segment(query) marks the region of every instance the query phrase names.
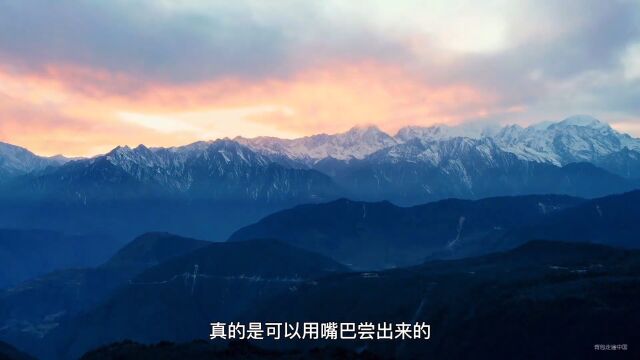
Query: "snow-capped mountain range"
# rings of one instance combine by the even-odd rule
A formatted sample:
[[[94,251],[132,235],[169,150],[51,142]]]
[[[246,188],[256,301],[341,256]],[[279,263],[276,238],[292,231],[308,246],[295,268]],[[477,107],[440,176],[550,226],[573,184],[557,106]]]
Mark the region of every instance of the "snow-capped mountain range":
[[[19,175],[43,169],[49,166],[56,166],[61,165],[68,161],[68,159],[61,156],[47,157],[41,157],[34,154],[28,150],[21,147],[0,142],[0,179],[7,176]]]
[[[501,127],[472,124],[457,126],[405,127],[392,136],[373,126],[355,127],[344,133],[332,135],[321,134],[297,139],[283,139],[268,137],[227,139],[197,142],[189,145],[169,148],[119,147],[104,155],[72,161],[60,158],[44,158],[33,155],[28,150],[0,143],[0,180],[22,175],[30,179],[33,188],[40,190],[65,188],[67,192],[85,196],[89,190],[96,192],[111,190],[116,195],[126,183],[130,193],[148,192],[154,189],[180,193],[214,194],[218,197],[230,192],[250,199],[285,198],[291,194],[315,196],[319,193],[334,194],[346,189],[352,194],[367,198],[362,192],[371,191],[379,194],[376,198],[385,198],[386,188],[396,188],[397,194],[387,196],[393,198],[400,193],[408,200],[418,192],[417,199],[426,200],[447,196],[472,197],[499,194],[491,176],[502,176],[494,181],[512,189],[511,194],[521,191],[555,191],[530,186],[551,174],[561,180],[560,173],[553,169],[580,162],[586,162],[624,178],[640,178],[640,140],[612,129],[609,125],[589,116],[580,115],[557,122],[548,122],[525,127],[514,125]]]
[[[339,198],[372,201],[388,200],[399,205],[414,205],[447,198],[475,199],[495,196],[537,194],[562,194],[588,198],[640,189],[640,140],[618,132],[607,125],[590,117],[578,116],[558,122],[528,126],[489,127],[474,125],[457,126],[407,127],[392,136],[374,127],[357,127],[341,134],[312,136],[299,139],[255,138],[222,139],[169,148],[133,147],[118,147],[106,154],[84,159],[41,158],[24,149],[0,143],[0,227],[35,227],[83,233],[108,229],[114,234],[129,236],[151,229],[177,232],[205,238],[222,239],[240,226],[256,221],[271,212],[306,203],[324,202]]]
[[[200,142],[181,147],[169,148],[148,148],[143,145],[132,148],[126,146],[118,147],[106,154],[92,158],[71,161],[63,165],[33,172],[18,179],[18,185],[11,193],[19,193],[22,188],[32,194],[78,197],[84,199],[96,198],[100,199],[142,197],[147,198],[184,196],[201,199],[263,201],[268,202],[292,199],[306,199],[310,201],[316,196],[333,195],[331,180],[325,175],[315,170],[286,167],[272,161],[265,156],[231,140],[226,139],[209,142]]]
[[[269,137],[261,137],[249,139],[240,137],[235,138],[234,140],[256,151],[269,156],[281,156],[310,165],[319,160],[329,157],[341,160],[347,160],[352,158],[361,159],[381,149],[397,145],[399,140],[383,132],[374,126],[361,127],[357,126],[346,132],[333,135],[321,134],[292,140]]]
[[[467,124],[457,126],[437,125],[426,127],[409,126],[401,129],[393,137],[374,126],[357,126],[346,132],[332,135],[322,134],[295,139],[283,139],[271,137],[244,138],[238,136],[231,141],[241,145],[235,154],[230,154],[228,149],[219,149],[221,156],[226,160],[253,161],[262,166],[270,162],[278,162],[293,166],[311,167],[323,159],[330,158],[340,160],[362,160],[381,150],[390,157],[413,161],[425,161],[436,164],[439,156],[434,148],[455,138],[471,139],[471,143],[484,139],[478,146],[489,143],[501,150],[516,155],[519,159],[562,166],[574,162],[596,162],[605,157],[624,150],[633,152],[640,151],[640,140],[615,130],[607,124],[587,115],[578,115],[556,122],[546,122],[524,127],[517,125],[506,126]],[[105,155],[95,157],[92,161],[103,156],[110,162],[128,172],[142,172],[146,169],[167,169],[167,176],[180,175],[179,170],[187,159],[197,156],[206,156],[208,148],[216,141],[201,141],[188,145],[169,148],[148,148],[143,145],[134,148],[118,147]],[[59,166],[71,160],[63,157],[40,157],[21,147],[0,142],[0,174],[17,175],[41,170],[50,166]],[[428,148],[422,152],[407,148],[418,143]]]
[[[410,126],[400,129],[395,136],[388,135],[374,126],[354,128],[345,133],[333,135],[317,135],[292,140],[264,137],[251,139],[241,138],[233,139],[266,156],[282,156],[305,163],[309,165],[328,157],[340,160],[362,159],[378,151],[390,148],[416,140],[422,143],[439,142],[455,138],[482,139],[491,139],[499,149],[511,153],[524,160],[553,164],[558,166],[580,161],[593,162],[604,156],[626,149],[635,151],[640,150],[640,140],[614,130],[607,124],[587,115],[578,115],[556,122],[547,122],[524,127],[517,125],[509,125],[501,128],[494,125],[480,126],[473,124],[467,124],[456,126],[439,125],[427,127]],[[433,162],[428,153],[410,154],[417,160],[421,159]],[[392,151],[388,154],[398,156],[402,150]]]

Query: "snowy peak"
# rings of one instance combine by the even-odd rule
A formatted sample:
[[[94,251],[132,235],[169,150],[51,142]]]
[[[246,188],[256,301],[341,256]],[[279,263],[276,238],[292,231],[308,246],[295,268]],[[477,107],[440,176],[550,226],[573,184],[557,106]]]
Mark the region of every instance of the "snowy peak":
[[[291,140],[268,137],[261,137],[249,139],[239,137],[235,140],[257,152],[268,156],[281,155],[308,165],[312,165],[321,159],[332,158],[342,160],[361,159],[374,152],[398,143],[394,138],[374,126],[356,126],[346,132],[332,135],[320,134]]]
[[[398,142],[408,142],[413,139],[419,139],[424,142],[450,140],[459,137],[474,139],[492,139],[501,150],[511,153],[524,160],[562,165],[582,161],[593,162],[602,157],[626,149],[640,149],[640,140],[631,138],[629,135],[618,133],[607,124],[591,116],[585,115],[575,115],[558,122],[546,122],[523,127],[519,125],[508,125],[501,127],[473,123],[454,126],[439,125],[428,127],[406,127],[401,129],[395,137]]]
[[[489,136],[496,131],[496,126],[483,124],[472,124],[463,124],[455,126],[441,125],[436,125],[427,127],[411,126],[401,128],[396,135],[395,139],[400,142],[405,142],[416,138],[428,141],[437,140],[443,140],[461,137],[476,139]]]
[[[587,115],[574,115],[563,120],[557,123],[551,125],[550,127],[565,128],[571,126],[586,128],[595,129],[611,129],[609,125],[591,116]]]
[[[107,161],[139,179],[148,177],[157,178],[164,178],[185,176],[188,167],[195,162],[208,164],[219,169],[221,165],[232,163],[235,167],[243,164],[247,165],[264,166],[269,163],[267,159],[255,153],[248,148],[235,141],[227,139],[221,139],[216,141],[206,142],[198,142],[180,147],[166,148],[148,148],[142,144],[132,149],[128,146],[119,146],[104,156]]]
[[[320,146],[325,146],[327,151],[327,155],[336,158],[341,159],[356,158],[361,159],[370,154],[380,149],[394,145],[398,142],[393,138],[375,126],[359,126],[351,129],[345,133],[339,134],[329,138]]]
[[[467,137],[454,137],[449,139],[429,140],[414,138],[408,141],[380,151],[370,156],[368,159],[380,163],[390,163],[405,162],[429,164],[433,166],[442,166],[447,163],[453,161],[463,161],[467,159],[473,158],[481,160],[486,163],[492,163],[494,158],[504,153],[490,138],[484,138],[474,139]]]
[[[186,169],[196,160],[220,173],[243,166],[266,166],[271,163],[277,163],[285,167],[298,169],[311,168],[324,159],[346,161],[385,157],[398,161],[429,162],[438,164],[444,156],[450,158],[476,147],[487,157],[497,151],[509,153],[523,160],[563,165],[575,162],[585,162],[599,163],[605,157],[625,150],[640,151],[640,140],[614,130],[607,124],[589,115],[576,115],[557,122],[546,122],[523,127],[519,125],[498,126],[486,123],[470,123],[453,126],[437,125],[427,127],[409,126],[400,129],[394,137],[373,126],[356,126],[345,132],[331,135],[322,134],[293,139],[283,139],[272,137],[221,139],[213,141],[202,141],[180,147],[158,148],[119,146],[107,154],[93,159],[102,159],[138,178],[156,178],[165,182],[174,177],[189,176]],[[0,143],[0,175],[22,174],[52,165],[60,165],[68,159],[39,158],[25,149],[11,145]]]
[[[131,170],[133,165],[150,167],[158,165],[159,160],[155,153],[143,145],[140,145],[133,149],[128,146],[118,146],[104,156],[111,164],[121,167],[127,171]]]
[[[549,123],[535,124],[525,128],[514,126],[506,126],[493,137],[497,144],[506,151],[516,154],[519,158],[532,161],[551,163],[557,165],[563,165],[573,162],[593,162],[602,157],[626,149],[640,149],[640,140],[632,138],[628,135],[617,132],[607,124],[587,115],[576,115],[555,123]]]
[[[517,125],[500,126],[496,124],[486,123],[468,123],[454,126],[438,125],[425,127],[409,126],[402,128],[392,137],[373,126],[356,127],[344,133],[332,135],[321,134],[292,140],[286,140],[274,138],[236,139],[243,144],[271,159],[285,159],[311,166],[324,158],[332,158],[340,160],[364,159],[379,151],[389,149],[388,154],[396,159],[403,157],[409,160],[420,160],[412,157],[416,155],[411,146],[402,147],[401,145],[417,139],[419,143],[438,142],[444,147],[444,142],[459,138],[478,140],[483,139],[491,139],[494,146],[505,152],[511,153],[524,160],[560,165],[584,161],[593,162],[605,156],[625,149],[640,150],[640,140],[618,132],[605,123],[591,116],[585,115],[576,115],[557,122],[544,122],[524,127]]]
[[[337,134],[336,137],[340,137],[346,139],[373,141],[380,139],[387,139],[391,138],[389,135],[382,131],[375,125],[360,125],[353,127],[345,133]]]
[[[0,143],[0,179],[6,176],[13,176],[20,175],[44,169],[49,166],[55,166],[60,165],[68,161],[68,159],[60,156],[52,157],[50,158],[38,156],[26,149],[21,147],[1,142]]]

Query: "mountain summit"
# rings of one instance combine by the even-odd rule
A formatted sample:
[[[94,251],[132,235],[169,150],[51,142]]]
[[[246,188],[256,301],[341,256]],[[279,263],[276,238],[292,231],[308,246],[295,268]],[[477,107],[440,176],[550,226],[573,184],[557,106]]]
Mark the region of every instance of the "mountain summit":
[[[411,205],[448,198],[477,199],[485,197],[533,194],[561,194],[590,198],[637,189],[640,176],[640,140],[619,132],[592,117],[580,115],[554,123],[543,123],[525,127],[513,125],[500,128],[476,123],[457,126],[407,127],[392,136],[373,126],[359,126],[335,135],[320,134],[296,139],[281,139],[273,137],[222,139],[169,148],[139,146],[135,147],[118,147],[106,154],[87,159],[78,159],[61,164],[34,155],[23,149],[0,145],[0,227],[38,227],[73,233],[105,230],[92,219],[103,218],[113,220],[108,229],[116,237],[130,237],[151,229],[179,233],[198,238],[215,239],[229,236],[231,232],[272,212],[300,204],[330,201],[340,197],[366,201],[388,200],[399,205]],[[24,167],[16,172],[15,159],[23,159],[16,162]],[[139,219],[132,224],[132,215]]]
[[[34,171],[41,170],[49,166],[55,166],[63,164],[69,160],[63,156],[45,157],[41,157],[36,155],[24,148],[6,143],[0,142],[0,182],[5,178],[13,176],[22,175]]]
[[[293,161],[303,166],[310,166],[328,158],[340,160],[361,160],[381,150],[397,153],[393,148],[417,140],[422,143],[437,142],[443,143],[458,138],[464,138],[476,140],[489,139],[502,151],[516,155],[519,159],[541,163],[547,163],[560,166],[574,162],[601,162],[602,157],[624,150],[640,151],[640,140],[612,129],[608,124],[588,115],[575,115],[558,122],[545,122],[524,127],[517,125],[500,126],[486,123],[469,123],[455,126],[437,125],[424,127],[418,126],[408,126],[400,129],[394,137],[373,126],[361,126],[355,127],[346,132],[333,135],[322,134],[292,140],[262,137],[253,139],[239,138],[234,139],[255,151],[278,161]]]
[[[322,134],[290,140],[267,137],[262,137],[250,139],[240,137],[235,140],[258,152],[268,155],[282,155],[292,160],[299,161],[306,165],[311,165],[321,159],[330,158],[342,160],[361,159],[378,150],[391,146],[396,145],[398,141],[375,126],[357,126],[344,133],[332,135]]]

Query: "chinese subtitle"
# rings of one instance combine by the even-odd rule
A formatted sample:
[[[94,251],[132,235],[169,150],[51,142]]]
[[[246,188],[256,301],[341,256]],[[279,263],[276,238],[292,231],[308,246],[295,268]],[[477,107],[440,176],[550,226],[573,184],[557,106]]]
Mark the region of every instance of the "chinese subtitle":
[[[267,339],[280,340],[313,340],[317,339],[332,340],[429,340],[431,335],[430,326],[424,322],[408,323],[375,323],[370,322],[354,323],[346,323],[330,322],[324,323],[312,322],[296,323],[266,322],[250,322],[246,324],[237,322],[226,323],[220,322],[210,323],[211,329],[210,340],[218,339],[259,340]]]

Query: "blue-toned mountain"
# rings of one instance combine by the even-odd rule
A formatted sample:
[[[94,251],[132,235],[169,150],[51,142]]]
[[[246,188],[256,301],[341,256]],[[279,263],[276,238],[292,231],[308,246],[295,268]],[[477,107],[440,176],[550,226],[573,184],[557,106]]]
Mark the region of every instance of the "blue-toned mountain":
[[[455,257],[485,253],[493,250],[493,244],[486,242],[487,238],[500,237],[510,229],[541,220],[567,208],[580,204],[583,200],[566,196],[547,195],[491,198],[476,201],[451,199],[410,207],[399,207],[387,202],[357,202],[344,199],[324,204],[304,205],[273,214],[252,225],[240,229],[230,237],[230,242],[255,238],[274,237],[300,247],[326,255],[358,269],[377,269],[418,264],[431,257]]]

